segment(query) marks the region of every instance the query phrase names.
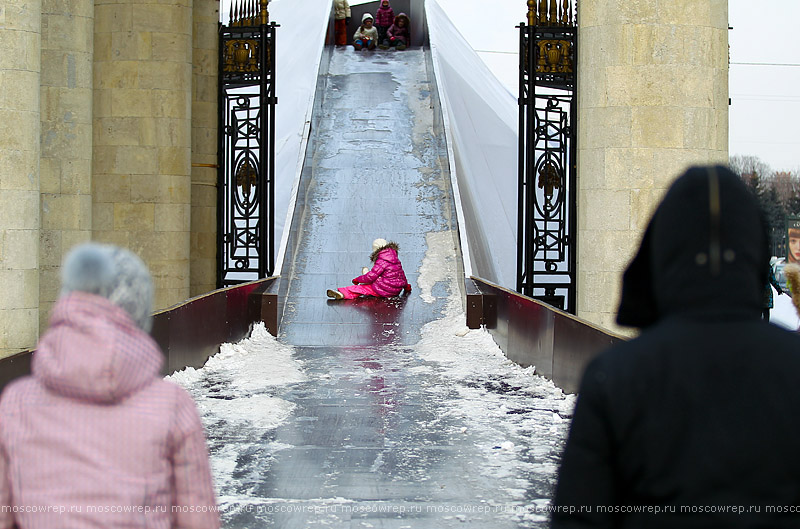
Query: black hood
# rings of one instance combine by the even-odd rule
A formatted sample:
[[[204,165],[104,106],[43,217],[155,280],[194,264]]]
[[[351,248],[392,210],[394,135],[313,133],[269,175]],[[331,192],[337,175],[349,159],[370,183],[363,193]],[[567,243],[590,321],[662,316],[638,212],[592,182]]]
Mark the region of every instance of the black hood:
[[[717,318],[737,316],[759,317],[769,258],[765,226],[755,198],[738,177],[724,166],[691,168],[673,183],[648,225],[639,250],[623,276],[622,295],[617,317],[618,324],[634,327],[646,327],[667,316],[681,314]]]

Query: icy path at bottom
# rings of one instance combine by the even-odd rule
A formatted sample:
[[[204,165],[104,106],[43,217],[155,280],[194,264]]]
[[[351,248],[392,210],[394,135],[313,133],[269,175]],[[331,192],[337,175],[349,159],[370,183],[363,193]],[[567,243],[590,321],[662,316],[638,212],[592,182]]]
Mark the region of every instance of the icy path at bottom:
[[[546,511],[574,403],[573,395],[565,395],[547,380],[507,360],[486,331],[466,329],[464,315],[451,307],[446,316],[424,326],[420,342],[414,347],[383,346],[341,352],[341,358],[308,359],[309,354],[277,342],[260,324],[249,338],[236,345],[225,344],[202,370],[187,369],[170,377],[188,389],[195,398],[208,431],[213,471],[226,527],[294,527],[286,522],[302,511],[300,527],[446,527],[466,524],[473,527],[546,527]],[[296,485],[279,481],[291,464],[280,464],[281,455],[296,447],[282,431],[302,428],[320,419],[306,415],[295,401],[302,400],[311,392],[324,393],[335,408],[352,406],[361,414],[377,411],[378,423],[368,428],[366,437],[355,430],[341,441],[341,457],[361,448],[364,455],[362,488],[371,489],[368,498],[342,495],[351,485],[337,486],[337,469],[319,477],[313,494],[285,494]]]

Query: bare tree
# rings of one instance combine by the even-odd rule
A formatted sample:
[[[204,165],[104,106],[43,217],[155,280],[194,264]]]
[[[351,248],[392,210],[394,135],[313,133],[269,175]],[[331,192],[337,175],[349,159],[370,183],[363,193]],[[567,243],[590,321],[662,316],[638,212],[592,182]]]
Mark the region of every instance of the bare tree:
[[[772,179],[774,172],[769,165],[756,156],[752,156],[734,155],[729,158],[729,166],[732,171],[737,174],[752,188],[754,184],[753,179],[754,177],[762,182]]]

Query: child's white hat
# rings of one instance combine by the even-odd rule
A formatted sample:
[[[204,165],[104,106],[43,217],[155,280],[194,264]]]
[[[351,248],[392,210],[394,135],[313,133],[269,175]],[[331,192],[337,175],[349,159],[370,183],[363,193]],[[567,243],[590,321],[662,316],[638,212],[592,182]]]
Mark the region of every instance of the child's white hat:
[[[369,13],[364,13],[362,16],[362,23],[363,23],[368,19],[374,20],[374,17]]]
[[[388,245],[388,241],[382,238],[378,238],[373,241],[372,246],[373,252],[374,252],[381,248]]]

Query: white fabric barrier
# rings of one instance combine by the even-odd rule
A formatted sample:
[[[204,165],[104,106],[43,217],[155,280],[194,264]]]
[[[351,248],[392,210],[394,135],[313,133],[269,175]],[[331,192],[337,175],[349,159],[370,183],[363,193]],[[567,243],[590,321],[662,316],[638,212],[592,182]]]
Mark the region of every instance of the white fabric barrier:
[[[270,19],[278,24],[276,39],[276,93],[278,100],[276,107],[275,153],[275,239],[281,242],[276,246],[275,275],[279,274],[285,252],[297,188],[305,157],[318,73],[332,9],[332,0],[274,0],[269,3]]]
[[[517,190],[517,136],[518,106],[515,98],[492,73],[455,27],[437,0],[426,0],[426,14],[432,57],[447,133],[447,140],[453,154],[450,163],[451,174],[460,204],[459,225],[467,274],[471,273],[507,288],[515,289],[516,275]]]

